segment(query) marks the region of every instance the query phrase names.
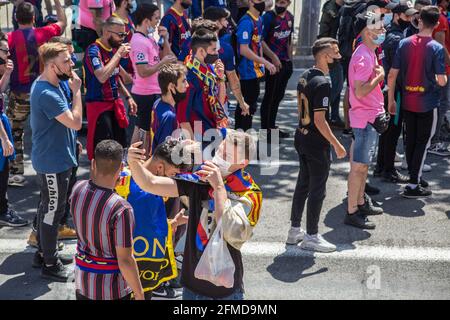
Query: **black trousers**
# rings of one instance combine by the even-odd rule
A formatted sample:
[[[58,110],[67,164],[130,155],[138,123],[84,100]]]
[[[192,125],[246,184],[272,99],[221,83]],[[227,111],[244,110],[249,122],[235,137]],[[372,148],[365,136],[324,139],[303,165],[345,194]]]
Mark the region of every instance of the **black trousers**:
[[[7,213],[8,209],[8,202],[7,191],[8,187],[9,169],[9,160],[5,160],[3,171],[0,172],[0,215],[5,214]]]
[[[391,117],[388,129],[385,133],[381,134],[379,138],[378,148],[377,163],[377,168],[386,172],[392,172],[395,167],[395,158],[398,141],[402,131],[403,117],[403,112],[404,111],[400,110],[398,122],[399,123],[395,124],[395,116],[391,116]]]
[[[275,129],[275,124],[279,106],[285,94],[285,91],[289,80],[292,75],[293,71],[293,66],[292,61],[282,61],[282,66],[281,70],[277,74],[272,75],[266,70],[265,88],[265,92],[263,100],[261,106],[261,129]]]
[[[431,140],[435,133],[438,119],[438,109],[436,108],[431,111],[423,113],[419,113],[407,111],[404,111],[404,118],[406,129],[406,157],[410,178],[412,184],[418,184],[422,175],[422,171],[428,149],[431,144]]]
[[[299,141],[300,132],[296,129],[294,144],[299,156],[300,168],[293,200],[291,214],[291,223],[292,227],[300,227],[304,209],[307,200],[307,234],[313,235],[318,233],[318,224],[322,207],[326,194],[326,185],[329,174],[331,159],[330,147],[326,148],[303,148]]]
[[[252,124],[253,116],[256,112],[257,108],[257,101],[259,97],[260,93],[260,79],[252,79],[250,80],[240,80],[241,88],[242,93],[245,101],[250,107],[250,115],[246,115],[244,116],[241,114],[242,110],[239,103],[235,111],[235,129],[242,129],[245,131],[252,128]]]
[[[114,140],[121,144],[125,149],[127,146],[126,133],[125,129],[120,127],[115,117],[114,111],[106,111],[99,116],[97,120],[94,138],[94,151],[96,146],[100,142],[104,140]]]

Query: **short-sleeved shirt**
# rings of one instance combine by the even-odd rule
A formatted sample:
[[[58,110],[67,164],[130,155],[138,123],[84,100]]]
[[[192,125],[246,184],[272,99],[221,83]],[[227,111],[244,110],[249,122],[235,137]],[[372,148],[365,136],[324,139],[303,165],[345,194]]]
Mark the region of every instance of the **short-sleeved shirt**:
[[[301,105],[299,107],[300,112],[299,117],[299,127],[301,135],[300,141],[303,148],[307,151],[323,147],[329,147],[329,142],[323,136],[315,125],[314,120],[314,112],[324,112],[328,115],[329,110],[331,85],[322,71],[316,68],[312,68],[305,71],[300,77],[297,88],[298,100]]]
[[[208,242],[211,235],[211,224],[205,225],[200,221],[213,221],[213,212],[209,205],[209,201],[210,197],[209,193],[210,189],[210,185],[201,183],[176,179],[179,196],[188,196],[189,200],[189,221],[185,248],[184,253],[181,281],[182,285],[195,293],[209,297],[216,298],[223,298],[229,296],[239,289],[243,290],[243,265],[241,252],[228,244],[229,251],[235,265],[234,282],[233,288],[218,287],[207,281],[195,278],[194,273],[204,249]],[[208,219],[204,219],[204,215],[208,215]]]
[[[195,19],[202,16],[207,8],[212,6],[217,7],[227,8],[227,0],[200,0],[196,1],[193,1],[192,4],[191,10],[192,18]]]
[[[355,81],[369,82],[368,81],[374,78],[374,70],[378,63],[377,57],[374,51],[369,48],[363,43],[361,43],[354,52],[350,61],[349,67],[350,103],[351,107],[349,111],[350,125],[353,128],[365,129],[368,123],[373,123],[378,115],[382,114],[384,111],[384,97],[382,92],[381,85],[377,85],[370,93],[360,99],[357,98],[355,92]]]
[[[92,102],[96,101],[98,102],[113,101],[118,98],[118,88],[119,74],[120,70],[118,65],[109,79],[102,84],[97,78],[94,73],[95,71],[104,67],[111,60],[114,55],[113,49],[105,47],[98,38],[98,40],[87,48],[84,60],[85,81],[86,93],[85,100],[88,102]]]
[[[278,15],[274,11],[269,11],[262,16],[264,28],[263,36],[270,49],[278,56],[281,61],[290,61],[289,51],[294,25],[294,16],[289,12],[287,10],[284,16]]]
[[[240,19],[236,33],[238,50],[238,54],[240,54],[240,45],[248,45],[251,51],[253,51],[256,55],[261,56],[262,46],[263,26],[262,17],[255,18],[249,11]],[[260,78],[264,76],[264,65],[260,64],[240,55],[238,70],[241,80],[250,80]]]
[[[135,31],[135,26],[130,16],[129,15],[127,19],[123,19],[115,13],[114,12],[112,16],[116,17],[120,19],[124,22],[125,26],[125,31],[127,35],[124,40],[124,43],[131,43],[131,40]],[[123,67],[125,71],[131,75],[135,74],[134,73],[133,65],[129,55],[126,57],[121,59],[120,64]]]
[[[427,112],[439,106],[441,88],[437,85],[435,75],[446,75],[445,67],[444,50],[443,46],[430,37],[423,37],[415,35],[400,42],[392,67],[401,71],[399,75],[401,79],[402,87],[402,109],[413,112]]]
[[[79,24],[84,27],[89,28],[93,30],[97,30],[94,23],[94,17],[89,9],[102,9],[101,20],[105,21],[113,14],[116,9],[115,5],[113,0],[80,0],[79,5]]]
[[[77,166],[76,153],[76,145],[75,130],[67,128],[55,118],[69,109],[69,104],[63,92],[60,87],[56,87],[48,82],[37,79],[34,83],[32,87],[30,99],[31,113],[30,121],[32,133],[32,151],[31,158],[33,167],[39,174],[55,174],[63,172]]]
[[[223,63],[224,63],[225,71],[232,71],[236,70],[236,66],[235,55],[233,48],[231,44],[231,34],[227,33],[223,35],[222,35],[219,40],[220,42],[219,57]]]
[[[133,232],[135,223],[133,210],[130,204],[112,190],[95,185],[92,181],[79,181],[74,187],[70,200],[70,209],[77,234],[77,246],[79,250],[97,258],[110,259],[117,259],[116,247],[123,248],[133,248]],[[92,273],[81,270],[78,266],[75,266],[75,282],[76,290],[82,295],[93,300],[119,300],[132,292],[121,273]]]
[[[169,33],[169,41],[171,44],[171,49],[177,58],[181,51],[182,46],[185,41],[191,38],[191,33],[190,31],[191,27],[188,21],[188,17],[186,12],[179,13],[172,7],[167,11],[165,15],[162,19],[160,23],[162,26],[166,27]]]
[[[146,65],[153,66],[159,63],[160,59],[159,55],[160,51],[159,47],[154,38],[145,35],[139,32],[135,32],[131,41],[131,48],[130,57],[135,70],[138,65]],[[133,77],[133,84],[131,92],[138,95],[144,95],[161,94],[161,90],[158,81],[158,72],[144,78],[139,75],[137,71],[136,71]]]
[[[174,131],[178,128],[178,121],[177,121],[175,108],[171,105],[159,99],[155,103],[152,112],[150,134],[151,132],[151,150],[150,154],[153,155],[154,151],[155,151],[157,146],[165,141],[166,137],[172,136]]]
[[[436,27],[433,32],[433,38],[435,38],[436,33],[440,32],[444,32],[445,36],[445,46],[450,53],[450,28],[446,13],[447,12],[444,12],[442,8],[440,8],[441,12],[439,19],[439,23]],[[449,75],[450,73],[450,65],[446,65],[446,74]]]
[[[10,89],[15,92],[29,93],[33,82],[40,75],[40,62],[38,48],[43,44],[49,41],[52,37],[61,35],[62,30],[58,24],[52,24],[44,27],[38,28],[19,29],[10,33],[8,36],[8,43],[10,50],[10,58],[13,62],[14,68],[10,81]]]
[[[217,123],[209,105],[208,98],[208,90],[206,90],[206,86],[198,77],[195,73],[188,69],[187,78],[189,86],[187,90],[186,98],[179,102],[176,107],[177,115],[177,119],[179,123],[190,123],[191,126],[195,134],[195,122],[201,123],[202,131],[196,134],[202,134],[206,131],[213,128],[217,128]],[[197,141],[201,141],[200,136],[196,136]]]

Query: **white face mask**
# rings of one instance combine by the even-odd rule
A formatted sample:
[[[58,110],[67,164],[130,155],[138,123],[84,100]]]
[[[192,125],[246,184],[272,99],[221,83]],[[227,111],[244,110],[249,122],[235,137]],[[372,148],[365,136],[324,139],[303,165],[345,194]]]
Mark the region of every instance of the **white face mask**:
[[[223,178],[224,177],[228,176],[231,172],[229,170],[232,165],[231,163],[225,160],[220,156],[216,153],[212,160],[212,161],[219,169]]]

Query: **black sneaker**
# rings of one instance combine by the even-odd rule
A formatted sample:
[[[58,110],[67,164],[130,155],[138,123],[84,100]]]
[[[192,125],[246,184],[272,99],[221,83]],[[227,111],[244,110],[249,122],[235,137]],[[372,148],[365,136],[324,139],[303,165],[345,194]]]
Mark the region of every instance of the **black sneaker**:
[[[43,257],[38,251],[36,251],[33,258],[32,267],[35,268],[42,268],[44,262]],[[70,255],[58,255],[58,260],[64,265],[68,265],[72,263],[73,261],[73,257]]]
[[[290,134],[287,132],[280,130],[279,131],[279,137],[282,139],[286,139],[290,137]]]
[[[387,182],[399,183],[404,184],[409,182],[409,177],[400,173],[397,169],[393,169],[395,170],[389,172],[385,172],[383,175],[383,180]]]
[[[345,224],[356,227],[362,229],[375,229],[375,224],[368,219],[366,215],[362,214],[359,209],[356,213],[352,214],[347,213],[344,222]]]
[[[55,265],[49,266],[43,264],[41,271],[41,277],[54,281],[59,282],[67,282],[69,278],[69,270],[63,265],[61,261],[57,261]]]
[[[163,283],[156,289],[152,291],[153,298],[154,297],[164,298],[167,299],[175,299],[181,296],[182,294],[180,290],[176,290],[170,287],[167,283]]]
[[[372,202],[373,201],[368,201],[366,200],[364,205],[358,205],[359,212],[367,216],[374,215],[380,215],[384,212],[382,208],[374,206]]]
[[[413,199],[425,197],[428,197],[432,195],[432,193],[431,191],[426,189],[419,185],[415,188],[414,189],[408,186],[406,186],[403,193],[402,192],[402,196],[406,198]]]
[[[429,187],[429,183],[425,180],[422,177],[420,180],[420,186],[423,188],[427,188]],[[410,181],[412,180],[408,180],[408,183],[412,184],[416,184],[417,183]]]
[[[345,129],[342,131],[342,135],[347,137],[351,137],[353,136],[353,132],[351,128],[349,129]]]
[[[9,209],[6,214],[1,214],[0,217],[0,226],[19,227],[25,226],[29,224],[29,221],[22,218],[13,210]]]
[[[377,188],[372,186],[368,183],[366,183],[365,188],[365,193],[367,193],[369,195],[378,195],[380,192],[381,191]]]
[[[376,166],[373,172],[373,176],[376,177],[382,177],[384,173],[384,170],[381,168],[377,166]]]

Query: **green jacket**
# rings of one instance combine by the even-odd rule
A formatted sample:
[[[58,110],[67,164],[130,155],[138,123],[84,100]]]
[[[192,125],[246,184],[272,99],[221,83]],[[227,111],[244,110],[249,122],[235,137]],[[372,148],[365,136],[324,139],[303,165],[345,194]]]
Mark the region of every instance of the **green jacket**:
[[[339,25],[339,18],[340,20],[339,10],[341,7],[337,5],[335,0],[327,0],[323,6],[321,19],[319,23],[319,29],[318,38],[328,37],[335,38],[337,37],[337,33]]]

